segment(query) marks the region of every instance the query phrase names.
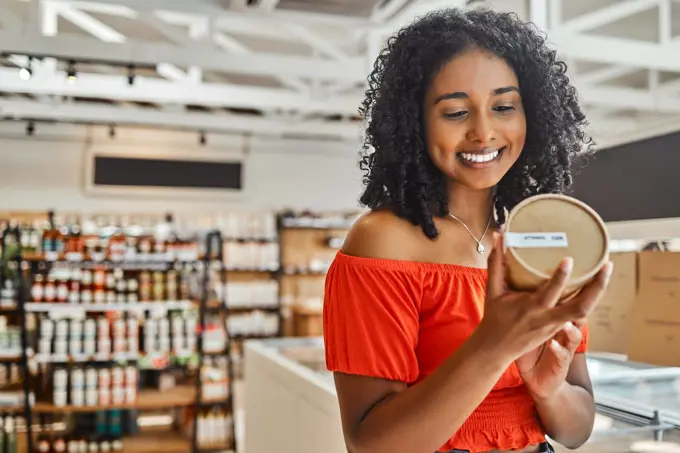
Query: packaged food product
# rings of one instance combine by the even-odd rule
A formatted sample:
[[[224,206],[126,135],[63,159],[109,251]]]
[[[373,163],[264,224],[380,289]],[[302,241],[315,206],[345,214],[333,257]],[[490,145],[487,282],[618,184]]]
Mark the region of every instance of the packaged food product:
[[[572,296],[594,277],[609,258],[609,236],[605,223],[593,209],[577,199],[565,195],[545,194],[531,197],[521,202],[510,212],[505,227],[504,244],[507,278],[510,286],[519,290],[533,290],[551,277],[561,261],[566,257],[571,257],[574,262],[574,267],[565,289],[564,298]]]

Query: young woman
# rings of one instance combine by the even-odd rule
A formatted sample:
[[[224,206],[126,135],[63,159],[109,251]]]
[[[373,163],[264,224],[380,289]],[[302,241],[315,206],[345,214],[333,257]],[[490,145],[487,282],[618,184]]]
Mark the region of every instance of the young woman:
[[[324,327],[327,367],[334,372],[347,448],[350,453],[405,453],[515,451],[529,452],[552,451],[545,436],[574,449],[590,438],[595,409],[585,357],[587,330],[583,323],[607,285],[612,263],[606,264],[595,280],[572,301],[558,301],[573,262],[569,257],[562,262],[551,281],[535,292],[514,292],[505,286],[499,230],[509,209],[532,194],[562,192],[571,184],[571,159],[591,145],[584,131],[586,122],[562,63],[534,28],[511,15],[488,11],[447,10],[430,14],[392,36],[376,61],[362,110],[368,122],[362,165],[366,187],[360,201],[372,210],[356,222],[327,275],[325,296]]]

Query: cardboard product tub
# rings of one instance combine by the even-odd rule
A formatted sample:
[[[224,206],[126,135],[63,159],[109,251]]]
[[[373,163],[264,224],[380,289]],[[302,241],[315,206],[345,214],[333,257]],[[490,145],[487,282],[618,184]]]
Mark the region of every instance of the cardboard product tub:
[[[563,296],[567,297],[575,294],[596,275],[609,258],[609,235],[602,219],[594,210],[584,203],[571,197],[553,194],[545,194],[531,197],[521,202],[510,212],[505,227],[504,250],[506,260],[507,278],[510,286],[518,290],[533,290],[551,277],[562,259],[569,256],[574,259],[574,267]]]

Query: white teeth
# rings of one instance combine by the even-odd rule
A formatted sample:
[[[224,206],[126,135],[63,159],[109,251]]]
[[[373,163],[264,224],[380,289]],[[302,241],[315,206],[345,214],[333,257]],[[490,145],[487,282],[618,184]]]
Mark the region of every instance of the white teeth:
[[[472,162],[488,162],[494,159],[499,156],[499,151],[496,151],[486,154],[461,153],[461,157],[466,160]]]

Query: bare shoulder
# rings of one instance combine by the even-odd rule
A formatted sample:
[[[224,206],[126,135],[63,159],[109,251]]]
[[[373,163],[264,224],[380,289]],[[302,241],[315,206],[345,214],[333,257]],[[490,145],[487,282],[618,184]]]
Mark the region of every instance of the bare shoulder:
[[[401,218],[386,209],[378,211],[372,211],[360,217],[352,226],[343,245],[342,252],[348,255],[371,258],[406,260],[413,259],[425,238],[420,228]]]

